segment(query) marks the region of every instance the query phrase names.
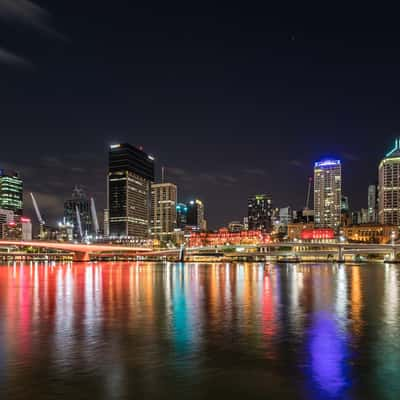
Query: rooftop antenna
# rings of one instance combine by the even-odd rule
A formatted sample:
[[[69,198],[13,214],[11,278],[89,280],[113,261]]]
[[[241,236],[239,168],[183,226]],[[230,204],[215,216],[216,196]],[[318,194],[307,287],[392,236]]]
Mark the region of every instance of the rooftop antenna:
[[[162,166],[162,172],[161,170],[162,174],[162,183],[165,183],[165,168],[166,167]]]

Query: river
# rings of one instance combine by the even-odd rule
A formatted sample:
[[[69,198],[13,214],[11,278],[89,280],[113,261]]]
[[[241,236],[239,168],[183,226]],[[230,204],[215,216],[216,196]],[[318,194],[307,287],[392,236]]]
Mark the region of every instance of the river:
[[[324,264],[266,265],[257,263],[239,264],[161,264],[154,263],[22,264],[0,265],[0,399],[23,399],[224,399],[400,399],[400,266],[385,264],[337,265]]]

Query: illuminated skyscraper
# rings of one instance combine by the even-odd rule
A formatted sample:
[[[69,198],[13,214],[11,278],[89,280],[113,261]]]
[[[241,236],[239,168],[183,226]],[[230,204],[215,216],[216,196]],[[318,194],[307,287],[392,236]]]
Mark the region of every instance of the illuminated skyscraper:
[[[154,182],[154,158],[141,150],[129,144],[125,143],[110,146],[109,153],[109,170],[108,177],[107,208],[109,211],[109,229],[111,237],[143,239],[148,238],[150,231],[151,183]]]
[[[151,188],[152,206],[152,216],[151,220],[152,224],[152,236],[161,240],[166,240],[170,239],[177,225],[177,185],[170,183],[160,183],[156,184],[152,184]]]
[[[0,170],[0,208],[5,210],[9,210],[13,211],[17,215],[22,216],[23,210],[23,183],[21,179],[17,173],[6,173],[2,170]]]
[[[272,228],[272,217],[273,213],[272,204],[272,198],[265,194],[259,194],[248,197],[248,230],[257,230],[270,231]]]
[[[193,226],[198,230],[204,231],[207,229],[205,217],[204,205],[201,200],[196,199],[190,201],[187,205],[187,225]]]
[[[379,166],[379,223],[384,224],[400,226],[400,139],[396,139],[394,148],[389,152],[381,162]]]
[[[314,164],[314,221],[316,226],[325,227],[330,227],[336,229],[340,226],[341,212],[341,202],[342,198],[341,193],[341,164],[340,160],[323,160]]]

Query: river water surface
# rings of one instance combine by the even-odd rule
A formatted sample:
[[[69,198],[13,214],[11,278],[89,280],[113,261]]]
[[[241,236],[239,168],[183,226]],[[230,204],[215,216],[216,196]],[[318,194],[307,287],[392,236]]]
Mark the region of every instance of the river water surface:
[[[383,264],[355,265],[300,264],[295,265],[233,264],[166,264],[146,263],[32,264],[0,265],[0,399],[225,399],[400,399],[400,266]]]

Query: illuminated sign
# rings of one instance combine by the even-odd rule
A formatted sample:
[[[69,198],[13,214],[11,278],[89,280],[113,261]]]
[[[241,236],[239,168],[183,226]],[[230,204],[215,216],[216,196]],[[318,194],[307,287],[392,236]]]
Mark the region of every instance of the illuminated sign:
[[[340,160],[326,159],[328,160],[324,160],[317,162],[315,162],[315,167],[326,167],[339,166],[341,165],[341,161]]]
[[[112,149],[118,148],[122,145],[119,144],[114,144],[109,147]]]

